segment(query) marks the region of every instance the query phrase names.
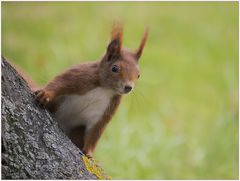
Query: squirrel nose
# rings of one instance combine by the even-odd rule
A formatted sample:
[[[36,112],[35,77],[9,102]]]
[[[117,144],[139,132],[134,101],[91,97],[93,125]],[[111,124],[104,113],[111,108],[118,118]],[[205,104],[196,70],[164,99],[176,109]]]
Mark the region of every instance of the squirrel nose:
[[[125,94],[126,93],[127,93],[131,91],[132,89],[132,87],[128,85],[124,87]]]

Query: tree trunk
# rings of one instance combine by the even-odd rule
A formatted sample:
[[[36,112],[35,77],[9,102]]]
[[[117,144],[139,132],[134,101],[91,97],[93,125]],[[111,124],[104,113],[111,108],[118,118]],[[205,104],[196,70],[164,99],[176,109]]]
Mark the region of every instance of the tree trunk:
[[[1,106],[2,116],[2,133],[1,137],[2,147],[2,179],[108,179],[101,168],[95,164],[95,162],[86,158],[83,154],[70,140],[57,125],[57,123],[47,110],[44,109],[37,104],[34,97],[25,81],[7,61],[2,56],[2,100]]]

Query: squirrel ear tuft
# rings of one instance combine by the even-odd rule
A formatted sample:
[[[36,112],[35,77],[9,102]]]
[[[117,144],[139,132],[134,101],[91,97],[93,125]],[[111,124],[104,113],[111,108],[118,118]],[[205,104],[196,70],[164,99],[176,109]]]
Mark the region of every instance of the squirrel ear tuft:
[[[120,53],[122,46],[122,42],[123,28],[121,24],[117,23],[118,24],[114,24],[112,28],[111,39],[111,40],[107,48],[107,52],[110,57],[118,55]]]
[[[136,51],[135,53],[137,60],[141,57],[142,53],[143,50],[148,36],[148,31],[149,31],[147,27],[146,29],[143,36],[139,47]]]

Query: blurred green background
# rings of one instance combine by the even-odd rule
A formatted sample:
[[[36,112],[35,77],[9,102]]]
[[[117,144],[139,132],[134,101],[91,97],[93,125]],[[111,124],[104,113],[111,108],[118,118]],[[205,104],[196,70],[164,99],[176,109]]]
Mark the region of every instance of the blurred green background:
[[[57,74],[72,65],[81,62],[99,59],[104,53],[110,37],[111,25],[114,20],[121,20],[125,24],[124,35],[124,47],[135,49],[139,44],[146,25],[150,28],[149,38],[140,62],[141,72],[141,77],[133,94],[125,96],[117,112],[100,141],[95,154],[96,159],[113,179],[238,179],[238,2],[2,2],[2,53],[6,58],[19,65],[39,84],[44,85]]]

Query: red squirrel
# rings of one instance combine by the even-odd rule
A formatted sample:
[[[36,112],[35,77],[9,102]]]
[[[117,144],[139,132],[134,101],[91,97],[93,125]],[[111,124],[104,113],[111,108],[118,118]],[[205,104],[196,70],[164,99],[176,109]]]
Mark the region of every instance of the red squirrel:
[[[129,93],[134,87],[135,82],[139,78],[140,74],[138,63],[139,59],[141,56],[149,32],[146,30],[139,46],[136,51],[132,51],[122,48],[122,38],[123,30],[122,26],[113,26],[111,40],[107,47],[105,55],[98,61],[76,65],[56,77],[47,84],[45,88],[38,90],[34,92],[39,103],[48,109],[54,115],[60,126],[69,137],[88,157],[92,157],[94,151],[97,143],[105,128],[111,119],[120,103],[122,95]]]

